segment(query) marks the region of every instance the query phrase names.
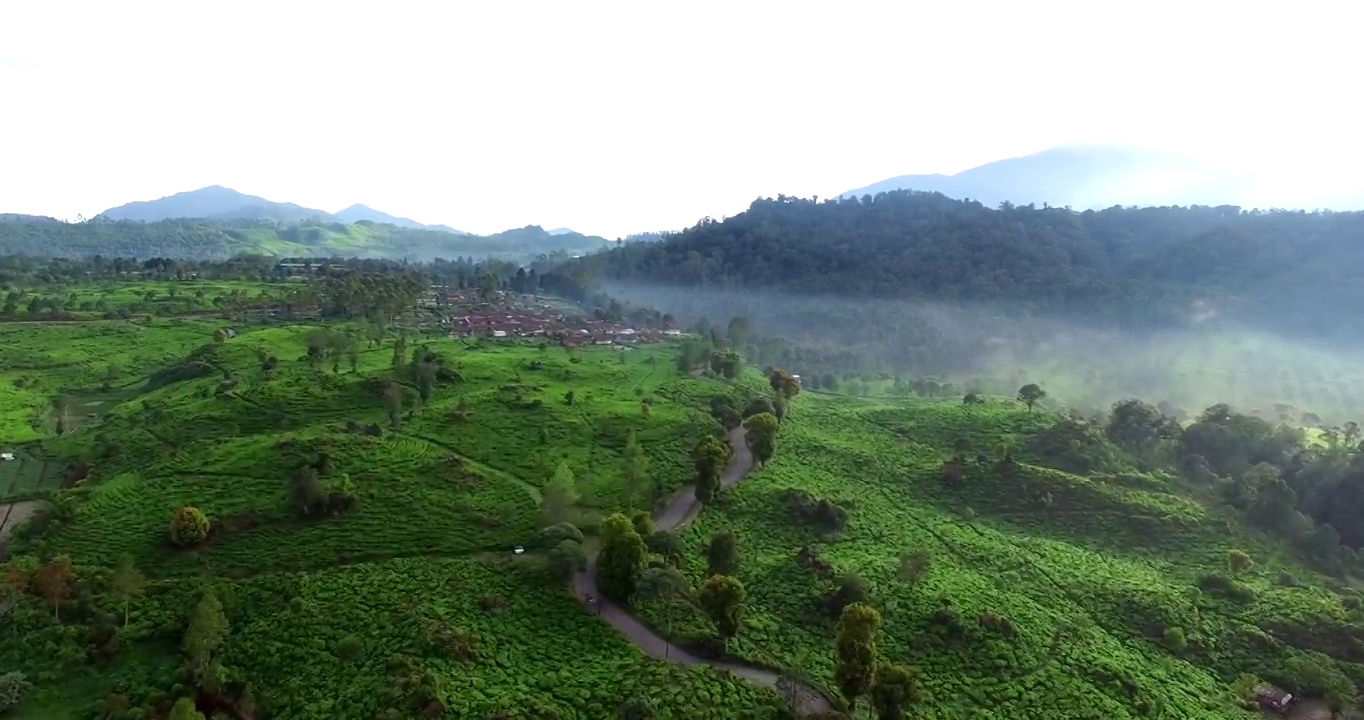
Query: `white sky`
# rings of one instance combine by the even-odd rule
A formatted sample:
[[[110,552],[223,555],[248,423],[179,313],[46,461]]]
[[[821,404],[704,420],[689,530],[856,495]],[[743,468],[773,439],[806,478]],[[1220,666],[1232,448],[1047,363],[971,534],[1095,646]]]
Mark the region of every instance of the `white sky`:
[[[1301,191],[1354,185],[1364,154],[1359,92],[1364,49],[1356,37],[1364,6],[1353,2],[940,2],[773,2],[745,0],[675,2],[302,2],[191,2],[0,0],[0,210],[70,217],[212,184],[331,211],[356,202],[419,220],[484,233],[532,223],[606,235],[689,226],[703,216],[732,215],[760,195],[828,196],[898,174],[954,171],[1071,142],[1125,142],[1256,169]]]

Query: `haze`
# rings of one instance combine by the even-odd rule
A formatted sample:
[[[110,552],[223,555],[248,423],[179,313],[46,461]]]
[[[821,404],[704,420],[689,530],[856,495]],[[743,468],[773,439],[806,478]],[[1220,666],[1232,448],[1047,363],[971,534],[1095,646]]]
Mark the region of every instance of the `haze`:
[[[1352,36],[1362,11],[1346,3],[1304,3],[1261,8],[1229,3],[857,3],[693,2],[668,10],[636,3],[392,3],[364,6],[331,3],[11,2],[0,8],[0,82],[7,103],[0,117],[0,210],[75,219],[116,205],[214,184],[331,211],[358,202],[418,220],[486,233],[533,223],[611,236],[691,225],[700,217],[733,214],[761,195],[829,196],[896,175],[955,172],[987,162],[1075,142],[1117,142],[1176,152],[1256,176],[1264,204],[1323,207],[1342,189],[1355,190],[1354,169],[1364,158],[1352,88],[1358,57]]]

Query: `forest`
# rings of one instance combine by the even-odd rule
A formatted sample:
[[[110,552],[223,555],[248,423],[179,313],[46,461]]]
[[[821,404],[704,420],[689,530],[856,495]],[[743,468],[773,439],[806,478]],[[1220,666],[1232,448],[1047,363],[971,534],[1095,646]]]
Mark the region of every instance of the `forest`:
[[[1079,212],[1064,208],[1002,205],[997,208],[929,193],[897,191],[867,197],[820,201],[783,196],[756,200],[746,211],[720,221],[708,219],[661,242],[633,242],[578,260],[579,267],[600,282],[637,285],[664,285],[858,299],[924,301],[1012,308],[1011,312],[1137,330],[1188,324],[1203,309],[1280,332],[1342,339],[1359,337],[1360,319],[1320,312],[1324,308],[1354,306],[1364,299],[1364,289],[1355,280],[1364,270],[1364,213],[1245,210],[1234,206],[1124,208]]]

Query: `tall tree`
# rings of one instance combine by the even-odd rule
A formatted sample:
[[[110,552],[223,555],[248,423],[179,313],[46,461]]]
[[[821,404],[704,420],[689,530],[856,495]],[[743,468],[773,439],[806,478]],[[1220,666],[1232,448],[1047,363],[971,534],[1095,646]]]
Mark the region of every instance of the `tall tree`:
[[[1030,413],[1036,403],[1046,397],[1046,392],[1040,388],[1037,384],[1030,383],[1021,387],[1018,392],[1017,399],[1025,404]]]
[[[708,575],[725,575],[732,576],[737,573],[739,562],[739,552],[736,538],[730,530],[723,530],[714,534],[707,545],[706,552],[708,564]]]
[[[913,667],[903,665],[883,664],[876,668],[871,694],[871,700],[878,720],[902,720],[906,715],[906,710],[916,703],[921,701],[923,695],[917,672]]]
[[[549,482],[545,487],[541,506],[546,525],[553,525],[573,520],[574,509],[581,496],[575,477],[566,460],[561,460]]]
[[[53,606],[54,616],[60,619],[60,607],[62,602],[69,598],[74,589],[75,575],[73,566],[69,557],[62,555],[54,558],[36,571],[33,576],[33,585],[44,598]]]
[[[635,530],[629,518],[617,512],[605,519],[601,526],[601,547],[598,554],[598,584],[603,594],[619,603],[626,603],[634,593],[639,579],[644,570],[647,553],[643,540]]]
[[[854,603],[844,608],[838,624],[835,645],[837,660],[835,671],[835,679],[850,708],[854,708],[858,698],[867,693],[873,683],[875,670],[877,635],[882,623],[881,616],[875,608],[863,603]]]
[[[775,452],[775,446],[779,423],[775,415],[768,413],[761,413],[745,419],[746,436],[748,443],[756,461],[761,465],[769,461]]]
[[[111,595],[123,606],[124,626],[128,624],[130,607],[132,599],[141,594],[146,584],[146,578],[135,565],[133,559],[130,555],[122,555],[115,567],[110,581]]]
[[[715,575],[708,578],[702,587],[698,599],[701,606],[714,625],[727,646],[729,641],[737,634],[741,626],[741,616],[746,593],[744,586],[738,579],[723,575]]]
[[[230,631],[230,626],[221,603],[216,594],[210,591],[205,591],[191,613],[189,623],[183,638],[183,647],[188,664],[197,681],[201,683],[206,679],[216,653],[226,639]]]
[[[665,602],[684,599],[691,593],[691,588],[685,576],[678,568],[671,565],[663,565],[649,568],[642,573],[637,586],[636,595],[645,601],[661,601]],[[670,608],[665,617],[666,630],[665,643],[665,658],[669,651],[672,632],[673,613]]]
[[[630,432],[622,455],[621,466],[624,485],[626,506],[627,510],[633,511],[638,498],[651,496],[649,489],[651,482],[648,472],[648,462],[634,432]]]
[[[750,334],[751,326],[749,318],[744,316],[733,316],[729,322],[727,332],[727,339],[730,347],[740,349],[744,347]]]
[[[698,500],[704,504],[714,503],[720,489],[722,475],[730,453],[729,447],[714,438],[707,437],[702,439],[693,450],[693,461],[697,476],[695,494]]]

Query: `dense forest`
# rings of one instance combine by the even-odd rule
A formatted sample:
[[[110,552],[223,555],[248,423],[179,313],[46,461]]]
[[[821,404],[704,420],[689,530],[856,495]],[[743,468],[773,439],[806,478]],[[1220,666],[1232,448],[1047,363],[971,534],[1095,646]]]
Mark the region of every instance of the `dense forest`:
[[[490,257],[522,263],[542,254],[555,252],[584,253],[603,248],[605,239],[573,233],[551,234],[535,225],[483,237],[428,229],[406,228],[364,221],[349,224],[340,222],[287,223],[250,219],[178,219],[149,222],[95,219],[73,224],[43,217],[0,214],[0,255],[21,255],[37,257],[172,257],[182,259],[222,259],[241,254],[322,257],[336,255],[416,260],[465,256]]]
[[[1249,211],[1234,206],[1124,208],[1079,212],[1063,208],[1002,205],[996,209],[935,194],[899,191],[858,198],[817,201],[783,196],[755,201],[747,211],[721,221],[706,220],[659,243],[632,243],[580,260],[581,268],[602,281],[856,298],[970,303],[1131,329],[1183,324],[1206,311],[1271,325],[1275,331],[1358,337],[1360,322],[1322,309],[1355,305],[1364,299],[1364,288],[1355,281],[1364,271],[1364,213]]]

